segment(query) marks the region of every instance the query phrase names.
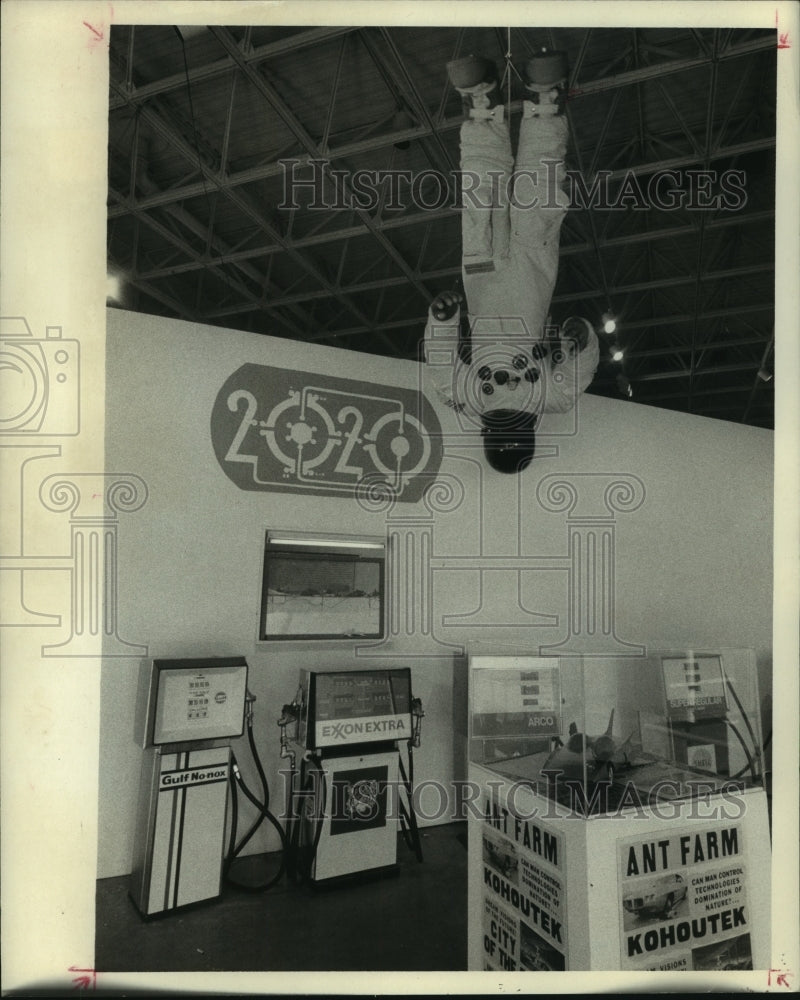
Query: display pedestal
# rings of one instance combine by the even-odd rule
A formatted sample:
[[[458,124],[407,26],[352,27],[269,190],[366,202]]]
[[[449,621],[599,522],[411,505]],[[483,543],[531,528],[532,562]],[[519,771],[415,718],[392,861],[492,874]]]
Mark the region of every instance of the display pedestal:
[[[769,968],[770,888],[770,841],[766,798],[763,788],[712,794],[587,817],[539,795],[530,786],[472,762],[469,779],[479,795],[470,806],[468,880],[468,958],[470,970],[719,971]]]

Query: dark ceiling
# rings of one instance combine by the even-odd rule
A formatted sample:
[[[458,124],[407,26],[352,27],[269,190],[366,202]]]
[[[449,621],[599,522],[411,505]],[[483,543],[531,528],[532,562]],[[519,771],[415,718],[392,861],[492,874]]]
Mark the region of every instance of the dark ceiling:
[[[597,323],[608,309],[616,315],[623,361],[613,362],[607,350],[590,391],[633,401],[763,427],[773,427],[776,40],[773,30],[723,29],[256,27],[115,26],[110,47],[108,262],[127,282],[118,303],[132,310],[405,359],[416,359],[429,299],[460,280],[460,220],[456,180],[461,101],[447,82],[445,63],[460,54],[479,52],[497,60],[501,73],[511,52],[511,131],[518,126],[523,90],[516,70],[541,46],[566,49],[571,60],[568,169],[596,198],[575,196],[562,229],[559,275],[552,305],[554,320],[578,313]],[[296,179],[321,178],[319,191],[291,187],[292,160]],[[387,171],[407,171],[390,187]],[[376,197],[363,184],[372,176]]]

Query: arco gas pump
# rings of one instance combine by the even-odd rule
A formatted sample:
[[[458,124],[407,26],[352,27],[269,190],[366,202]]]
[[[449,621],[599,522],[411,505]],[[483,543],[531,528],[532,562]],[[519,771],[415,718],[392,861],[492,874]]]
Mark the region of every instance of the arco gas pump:
[[[287,797],[287,833],[288,867],[296,881],[308,880],[316,887],[328,886],[358,876],[396,873],[398,828],[420,863],[423,859],[413,800],[413,748],[419,746],[423,713],[420,700],[412,697],[409,668],[334,671],[302,670],[295,699],[284,707],[281,719],[281,755],[291,763]],[[405,747],[409,767],[402,758]]]

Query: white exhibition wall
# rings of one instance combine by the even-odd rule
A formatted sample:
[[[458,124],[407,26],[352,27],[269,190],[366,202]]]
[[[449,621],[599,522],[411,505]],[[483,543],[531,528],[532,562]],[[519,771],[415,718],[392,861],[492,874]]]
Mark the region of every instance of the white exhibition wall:
[[[299,670],[408,664],[425,712],[421,747],[415,754],[417,784],[462,779],[467,694],[464,652],[522,652],[563,643],[577,573],[571,540],[588,526],[611,542],[610,600],[603,605],[614,626],[580,641],[618,648],[745,647],[755,649],[764,704],[769,693],[772,635],[772,514],[773,436],[772,432],[588,395],[580,400],[575,434],[569,417],[543,424],[538,458],[520,477],[501,476],[488,470],[460,431],[454,414],[431,398],[446,437],[439,494],[434,501],[367,509],[352,498],[241,490],[224,474],[211,445],[210,414],[224,381],[245,362],[412,389],[419,385],[420,365],[109,309],[107,313],[106,473],[141,477],[148,495],[143,507],[118,519],[117,627],[120,638],[144,648],[146,654],[107,656],[102,666],[98,877],[129,873],[141,755],[134,724],[139,668],[145,658],[246,655],[255,702],[256,741],[271,784],[276,811],[282,801],[277,718],[296,690]],[[400,539],[393,555],[400,560],[390,640],[372,651],[344,643],[265,644],[256,642],[264,535],[267,528],[384,534]],[[235,745],[247,781],[256,783],[245,740]],[[451,816],[427,798],[425,822],[446,822]],[[266,830],[250,846],[255,851],[276,848],[274,832]],[[576,505],[564,507],[565,490]]]

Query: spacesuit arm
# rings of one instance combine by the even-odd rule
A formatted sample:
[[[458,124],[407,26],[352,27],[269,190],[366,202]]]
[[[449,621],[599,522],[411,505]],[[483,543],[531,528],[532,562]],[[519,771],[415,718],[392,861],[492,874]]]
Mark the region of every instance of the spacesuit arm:
[[[455,313],[447,319],[439,319],[434,314],[434,302],[428,312],[424,336],[424,382],[432,387],[439,399],[452,408],[459,408],[455,395],[455,388],[458,368],[461,364],[458,353],[460,315],[460,307],[456,308]]]
[[[549,374],[545,407],[546,412],[566,412],[573,408],[579,395],[590,385],[599,364],[600,350],[596,332],[590,331],[585,348],[572,357],[555,358]]]

